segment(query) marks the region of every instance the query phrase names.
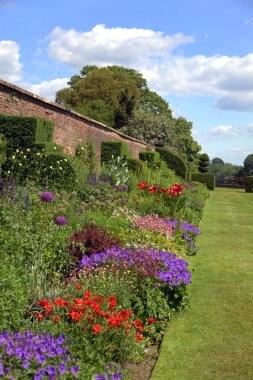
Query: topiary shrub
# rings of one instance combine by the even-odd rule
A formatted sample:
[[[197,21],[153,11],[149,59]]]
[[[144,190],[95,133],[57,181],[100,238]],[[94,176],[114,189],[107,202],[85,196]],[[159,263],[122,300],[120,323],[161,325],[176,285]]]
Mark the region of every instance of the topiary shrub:
[[[191,180],[194,181],[202,183],[206,185],[209,190],[214,190],[215,188],[215,175],[210,173],[191,173]]]
[[[160,155],[158,152],[152,151],[141,151],[143,152],[139,152],[139,157],[141,161],[147,162],[148,167],[160,167],[161,164],[160,159]]]
[[[127,163],[128,169],[134,171],[134,172],[138,172],[142,171],[143,164],[141,160],[136,159],[132,158],[128,158],[130,159],[127,159]]]
[[[126,142],[114,141],[102,141],[101,146],[101,162],[104,163],[108,163],[112,160],[112,156],[114,156],[114,158],[119,157],[130,158],[130,155],[128,151],[128,146]]]
[[[209,156],[205,153],[204,153],[199,156],[199,165],[198,170],[199,168],[200,173],[209,173],[210,171],[210,167],[209,160],[210,162]]]
[[[53,137],[54,125],[51,121],[45,119],[32,117],[16,116],[0,115],[0,132],[6,137],[7,141],[7,151],[13,152],[16,149],[20,147],[24,148],[28,148],[32,146],[37,143],[48,143],[52,142]]]
[[[157,148],[156,150],[158,151],[162,160],[166,162],[167,166],[174,171],[175,171],[176,175],[177,175],[183,178],[187,178],[187,167],[185,162],[181,157],[176,154],[165,148]]]
[[[250,193],[252,193],[253,191],[253,176],[249,176],[245,178],[245,192]]]

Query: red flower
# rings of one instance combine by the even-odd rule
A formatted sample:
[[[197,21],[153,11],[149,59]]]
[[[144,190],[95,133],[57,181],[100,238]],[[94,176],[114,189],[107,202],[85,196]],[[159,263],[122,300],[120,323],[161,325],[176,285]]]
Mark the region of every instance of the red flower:
[[[152,325],[151,324],[155,323],[155,319],[151,317],[148,319],[148,325]]]
[[[136,341],[139,342],[143,339],[143,336],[139,333],[137,333],[136,336]]]
[[[76,322],[79,322],[80,318],[80,314],[77,312],[73,310],[69,312],[69,314],[72,320]]]
[[[139,190],[144,190],[148,187],[148,183],[146,182],[139,182]]]
[[[84,292],[84,295],[85,299],[89,299],[91,297],[92,293],[91,291],[88,291]]]
[[[176,183],[174,184],[170,187],[168,193],[169,191],[169,193],[168,197],[171,198],[173,196],[182,195],[183,193],[183,188],[182,184],[178,184]]]
[[[58,298],[54,300],[54,304],[57,306],[69,306],[69,302],[65,301],[61,298]]]
[[[109,299],[109,308],[112,309],[116,306],[116,297],[114,296],[110,296]]]
[[[161,202],[161,200],[159,199],[157,199],[156,202]]]
[[[96,333],[101,333],[102,331],[102,326],[99,324],[97,324],[93,326],[92,330]]]
[[[49,315],[50,315],[53,309],[53,307],[49,300],[45,299],[41,299],[43,300],[38,301],[38,305],[45,308],[46,310],[45,314],[48,316]]]
[[[59,322],[59,317],[60,316],[56,315],[53,320],[53,323],[56,324]]]
[[[45,318],[44,317],[43,314],[39,313],[37,313],[36,316],[40,322],[41,321]]]
[[[80,290],[81,288],[81,287],[80,283],[77,283],[76,286],[76,290]]]

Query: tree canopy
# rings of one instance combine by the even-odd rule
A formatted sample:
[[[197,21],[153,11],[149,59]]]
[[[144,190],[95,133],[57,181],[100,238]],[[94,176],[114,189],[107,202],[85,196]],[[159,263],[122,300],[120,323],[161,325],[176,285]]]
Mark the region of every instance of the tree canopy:
[[[68,83],[69,87],[58,91],[56,95],[56,102],[72,108],[78,112],[97,120],[123,132],[131,136],[151,144],[163,146],[167,146],[172,150],[180,155],[188,164],[190,169],[197,168],[198,162],[198,155],[201,148],[191,135],[192,123],[182,117],[174,118],[168,103],[159,95],[148,88],[147,82],[143,75],[136,70],[115,65],[99,68],[94,65],[88,65],[83,67],[79,74],[71,77]]]
[[[244,168],[245,170],[247,175],[249,176],[253,175],[253,154],[251,154],[247,156],[244,161]]]

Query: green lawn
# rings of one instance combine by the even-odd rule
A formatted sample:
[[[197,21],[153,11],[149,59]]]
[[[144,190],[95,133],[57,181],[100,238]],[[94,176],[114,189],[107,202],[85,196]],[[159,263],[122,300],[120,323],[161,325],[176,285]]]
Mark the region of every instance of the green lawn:
[[[191,259],[194,270],[190,291],[191,297],[191,307],[169,325],[161,347],[159,358],[150,380],[199,380],[220,379],[253,380],[253,194],[246,193],[242,190],[230,189],[215,189],[207,203],[203,219],[200,225],[202,234],[198,241],[200,248],[199,255]]]

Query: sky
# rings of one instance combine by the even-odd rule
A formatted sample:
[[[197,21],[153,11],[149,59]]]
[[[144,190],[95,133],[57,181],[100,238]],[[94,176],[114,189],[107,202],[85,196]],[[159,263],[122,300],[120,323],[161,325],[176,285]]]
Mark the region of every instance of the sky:
[[[71,0],[0,0],[0,78],[17,85],[48,99],[54,101],[56,91],[66,86],[71,75],[78,74],[83,66],[95,64],[100,67],[108,65],[118,65],[136,69],[147,79],[149,88],[160,94],[168,102],[175,118],[181,116],[193,123],[192,133],[194,138],[202,147],[202,152],[208,153],[210,158],[219,157],[227,162],[242,166],[246,156],[253,153],[253,0]]]

